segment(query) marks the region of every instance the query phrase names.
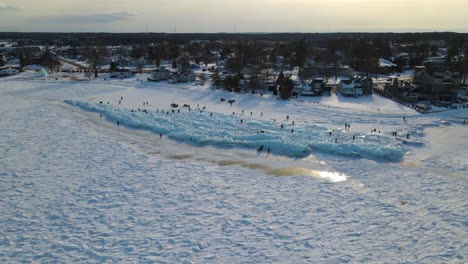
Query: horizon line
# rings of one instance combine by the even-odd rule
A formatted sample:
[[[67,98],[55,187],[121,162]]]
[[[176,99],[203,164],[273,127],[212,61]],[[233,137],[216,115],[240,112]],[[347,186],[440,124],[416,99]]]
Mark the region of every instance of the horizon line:
[[[100,31],[0,31],[0,34],[12,33],[33,34],[41,33],[50,34],[171,34],[175,35],[188,34],[227,34],[231,35],[252,34],[364,34],[406,34],[435,33],[447,33],[464,34],[468,34],[468,30],[466,31],[432,31],[417,30],[413,31],[342,31],[324,32],[317,31],[313,32],[295,31],[268,32],[267,31],[261,32],[263,31],[251,32],[247,31],[243,32],[142,32],[134,31],[122,32]]]

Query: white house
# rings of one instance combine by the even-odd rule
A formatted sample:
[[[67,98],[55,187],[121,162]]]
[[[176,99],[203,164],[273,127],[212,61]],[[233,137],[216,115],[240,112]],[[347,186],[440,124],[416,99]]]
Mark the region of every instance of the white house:
[[[362,96],[363,94],[363,89],[361,79],[357,78],[356,79],[348,80],[341,80],[338,86],[338,90],[343,96],[354,97]]]
[[[169,80],[170,83],[184,83],[191,82],[195,81],[195,75],[193,71],[189,69],[187,69],[173,74]]]
[[[4,68],[0,68],[0,76],[11,76],[19,73],[20,71],[18,69],[10,67],[2,67]]]
[[[171,72],[164,67],[161,67],[157,69],[153,71],[152,70],[151,77],[148,78],[149,81],[157,81],[168,80],[171,76]]]
[[[293,90],[293,94],[295,94],[303,96],[320,96],[322,93],[325,87],[325,81],[321,78],[316,78],[318,79],[314,79],[311,83],[307,83],[303,84],[296,81],[294,83]]]

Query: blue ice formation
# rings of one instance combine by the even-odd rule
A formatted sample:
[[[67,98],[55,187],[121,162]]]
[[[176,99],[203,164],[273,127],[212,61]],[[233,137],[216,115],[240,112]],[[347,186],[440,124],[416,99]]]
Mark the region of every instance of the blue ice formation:
[[[393,161],[401,160],[405,153],[401,144],[396,140],[388,136],[375,134],[365,135],[342,131],[334,131],[330,138],[329,129],[320,125],[285,125],[283,130],[278,122],[253,119],[236,115],[230,115],[219,113],[213,113],[211,117],[209,112],[183,109],[178,113],[173,114],[171,110],[142,112],[94,102],[77,100],[65,100],[65,103],[78,107],[84,110],[99,113],[112,122],[120,121],[120,124],[129,128],[147,130],[158,134],[161,133],[165,136],[176,141],[199,146],[210,145],[225,148],[234,148],[257,149],[263,144],[265,152],[269,146],[273,154],[283,155],[294,158],[300,158],[305,157],[316,151],[352,157]],[[352,141],[352,135],[356,135],[356,141]],[[261,131],[265,133],[257,133]]]

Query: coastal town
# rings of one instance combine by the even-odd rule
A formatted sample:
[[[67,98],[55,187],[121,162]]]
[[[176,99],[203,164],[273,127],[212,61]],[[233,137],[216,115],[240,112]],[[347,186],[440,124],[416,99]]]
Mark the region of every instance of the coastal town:
[[[292,41],[284,36],[240,35],[229,36],[199,35],[207,40],[195,39],[191,36],[147,34],[139,41],[121,39],[117,36],[103,40],[96,36],[81,38],[77,36],[33,35],[29,38],[12,38],[0,40],[0,76],[10,76],[26,71],[45,71],[47,75],[90,80],[97,78],[121,79],[134,78],[146,82],[189,83],[238,93],[271,94],[282,99],[329,96],[333,93],[345,97],[361,97],[376,93],[423,113],[468,107],[466,77],[468,70],[468,45],[463,34],[437,33],[428,33],[420,35],[361,34],[355,33],[318,36],[311,34],[295,35]]]

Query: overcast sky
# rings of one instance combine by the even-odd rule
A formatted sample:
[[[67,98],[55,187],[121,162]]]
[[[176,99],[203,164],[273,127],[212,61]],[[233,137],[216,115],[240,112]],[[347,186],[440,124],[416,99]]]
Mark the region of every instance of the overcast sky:
[[[266,32],[379,32],[447,31],[468,32],[468,0],[41,0],[0,0],[0,31],[45,32],[195,32]]]

